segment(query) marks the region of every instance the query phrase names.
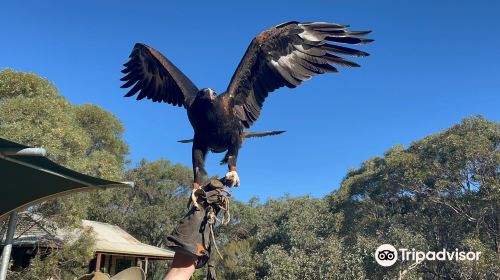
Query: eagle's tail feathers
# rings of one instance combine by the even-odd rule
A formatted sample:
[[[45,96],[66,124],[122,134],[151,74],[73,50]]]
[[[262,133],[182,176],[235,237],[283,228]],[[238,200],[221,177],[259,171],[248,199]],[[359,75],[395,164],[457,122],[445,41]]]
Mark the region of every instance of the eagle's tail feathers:
[[[246,138],[261,137],[277,135],[278,135],[283,133],[287,131],[268,131],[264,132],[243,132],[242,134],[242,138]],[[193,141],[193,139],[186,139],[184,140],[179,140],[176,142],[183,143],[192,143]]]

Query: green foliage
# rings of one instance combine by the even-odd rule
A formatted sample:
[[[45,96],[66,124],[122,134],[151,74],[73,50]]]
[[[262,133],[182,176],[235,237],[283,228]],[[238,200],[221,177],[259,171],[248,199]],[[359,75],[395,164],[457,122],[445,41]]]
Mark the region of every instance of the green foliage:
[[[59,93],[55,86],[48,80],[33,73],[17,72],[10,69],[6,69],[1,71],[0,72],[0,99],[20,96],[32,98],[33,97],[44,97],[49,98],[59,96]]]
[[[123,128],[120,122],[110,113],[94,105],[74,106],[67,101],[49,81],[34,74],[3,70],[0,74],[0,130],[0,137],[27,145],[46,148],[49,157],[58,163],[86,174],[112,179],[120,179],[128,147],[122,139]],[[91,241],[84,236],[71,243],[65,242],[61,248],[52,250],[50,255],[40,254],[34,261],[22,279],[47,279],[49,275],[57,279],[69,279],[86,270],[81,268],[83,263],[90,257]],[[90,200],[100,193],[88,194],[84,193],[51,200],[30,208],[30,212],[35,212],[62,226],[69,231],[80,226],[82,218],[86,216]]]
[[[95,163],[89,166],[87,172],[102,177],[113,179],[117,179],[123,170],[122,169],[125,162],[124,156],[128,153],[128,146],[122,139],[122,135],[124,131],[123,125],[114,115],[98,106],[89,104],[86,104],[74,107],[76,119],[80,127],[84,129],[86,134],[90,137],[91,144],[87,148],[85,153],[89,158],[89,163]]]
[[[127,145],[121,138],[123,131],[121,123],[110,113],[94,105],[88,105],[74,106],[64,99],[50,82],[34,74],[5,70],[0,73],[0,137],[28,145],[35,146],[43,146],[47,151],[49,157],[58,163],[86,174],[112,179],[120,178],[124,165],[124,158],[128,151]],[[76,226],[85,215],[88,205],[87,200],[99,194],[81,194],[45,202],[33,209],[63,224],[69,223]]]
[[[253,251],[255,247],[255,239],[244,239],[242,240],[232,240],[225,244],[224,249],[222,253],[224,257],[223,265],[224,269],[223,271],[223,275],[225,279],[235,279],[248,280],[255,279],[256,276],[255,265],[258,261],[258,256],[254,255]]]
[[[219,229],[220,243],[225,259],[220,261],[219,267],[223,279],[434,279],[450,278],[471,279],[496,279],[500,277],[499,241],[500,235],[499,212],[500,128],[498,123],[485,121],[482,117],[472,117],[445,131],[413,143],[407,148],[396,146],[380,157],[370,159],[364,162],[360,168],[350,170],[339,189],[323,199],[315,199],[308,197],[287,197],[277,200],[270,200],[263,204],[248,204],[236,203],[233,209],[233,223]],[[397,248],[412,248],[423,251],[459,248],[465,251],[482,251],[481,261],[443,261],[427,261],[414,266],[400,262],[389,268],[383,268],[376,263],[373,255],[376,248],[383,243],[391,243]]]
[[[359,257],[362,252],[355,248],[347,249],[338,237],[332,234],[331,226],[332,222],[328,207],[325,200],[308,197],[285,197],[278,200],[270,200],[261,205],[236,204],[232,209],[233,221],[230,225],[219,228],[219,239],[223,242],[227,241],[222,247],[222,253],[225,258],[220,261],[220,271],[223,279],[355,279],[364,277],[362,262]]]
[[[10,140],[33,146],[43,146],[47,151],[50,157],[57,162],[62,163],[72,168],[81,168],[80,157],[85,155],[86,147],[90,146],[90,138],[83,128],[78,125],[74,114],[72,105],[60,97],[53,98],[41,97],[37,97],[27,98],[23,96],[17,96],[11,98],[2,100],[0,104],[0,114],[3,118],[0,122],[0,136]]]
[[[460,248],[460,249],[495,253],[477,263],[457,262],[424,262],[413,268],[412,274],[431,279],[439,279],[443,277],[474,279],[494,279],[500,276],[498,267],[500,229],[498,217],[500,216],[500,183],[499,178],[500,156],[500,128],[498,123],[487,121],[480,117],[472,117],[445,131],[413,143],[408,149],[397,146],[387,152],[383,158],[375,158],[364,162],[361,168],[349,172],[340,189],[327,198],[340,235],[346,237],[349,244],[356,246],[362,245],[372,253],[379,244],[389,243],[399,247],[414,248],[422,251]],[[368,275],[374,275],[380,278],[389,275],[394,277],[407,270],[409,265],[382,269],[374,263],[372,258],[366,258],[365,268]],[[484,270],[478,269],[482,265]]]
[[[123,169],[124,157],[128,151],[128,147],[121,138],[124,130],[120,122],[110,113],[94,105],[86,105],[74,106],[64,99],[50,82],[34,74],[17,72],[10,70],[5,70],[0,72],[0,131],[0,136],[10,140],[33,146],[42,146],[48,151],[48,156],[57,162],[66,166],[91,175],[102,176],[109,178],[118,178]]]
[[[190,168],[180,165],[173,165],[167,160],[161,160],[153,162],[142,160],[137,167],[129,170],[124,174],[124,179],[135,182],[135,188],[119,190],[108,190],[106,196],[101,196],[102,201],[94,201],[87,217],[93,220],[117,224],[145,243],[156,246],[163,246],[167,235],[171,232],[178,221],[185,213],[188,193],[190,189],[192,177]]]

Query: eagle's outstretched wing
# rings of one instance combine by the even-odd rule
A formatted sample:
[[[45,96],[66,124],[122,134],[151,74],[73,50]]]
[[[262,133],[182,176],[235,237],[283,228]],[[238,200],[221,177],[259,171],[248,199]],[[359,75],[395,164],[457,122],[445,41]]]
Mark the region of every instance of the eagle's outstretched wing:
[[[145,98],[150,99],[154,102],[165,102],[173,105],[180,106],[189,107],[196,96],[198,89],[178,68],[159,52],[145,44],[137,43],[134,47],[130,55],[130,60],[124,64],[125,68],[122,73],[127,74],[120,80],[126,83],[120,87],[125,88],[133,86],[125,96],[128,97],[132,96],[139,92],[137,100]]]
[[[368,56],[368,53],[330,43],[357,44],[365,44],[374,40],[362,38],[371,31],[347,31],[347,25],[319,22],[302,23],[296,22],[286,22],[263,32],[253,39],[233,76],[226,92],[221,96],[227,104],[232,105],[238,117],[246,128],[250,127],[258,118],[265,99],[269,93],[278,88],[285,86],[292,88],[297,86],[314,75],[339,71],[331,64],[349,67],[358,67],[358,64],[333,54],[338,54],[354,56]]]

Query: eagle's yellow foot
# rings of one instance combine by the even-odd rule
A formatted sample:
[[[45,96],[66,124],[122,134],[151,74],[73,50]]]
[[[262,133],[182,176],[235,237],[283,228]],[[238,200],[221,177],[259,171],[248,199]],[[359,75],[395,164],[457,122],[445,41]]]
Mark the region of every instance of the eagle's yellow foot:
[[[240,179],[235,169],[231,171],[229,171],[225,176],[225,184],[230,187],[236,187],[240,185]]]

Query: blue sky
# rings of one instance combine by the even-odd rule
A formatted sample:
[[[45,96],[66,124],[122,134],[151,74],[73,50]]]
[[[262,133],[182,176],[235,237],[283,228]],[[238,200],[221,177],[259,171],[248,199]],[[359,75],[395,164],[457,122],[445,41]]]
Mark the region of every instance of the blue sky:
[[[349,168],[358,166],[366,159],[380,155],[395,144],[406,145],[427,135],[438,132],[458,122],[466,116],[481,114],[490,120],[500,121],[500,40],[499,1],[400,1],[251,1],[128,1],[9,1],[3,4],[0,13],[2,41],[0,45],[0,69],[8,67],[20,71],[36,72],[54,82],[61,92],[74,104],[94,103],[112,112],[126,125],[125,139],[131,147],[130,159],[135,163],[143,158],[150,160],[164,158],[190,166],[191,145],[175,143],[179,139],[191,138],[192,131],[183,108],[124,98],[125,91],[119,88],[122,66],[135,42],[148,43],[172,60],[199,88],[210,87],[220,93],[224,91],[249,42],[260,32],[283,21],[327,21],[348,24],[355,30],[373,30],[374,43],[361,48],[372,56],[355,60],[363,66],[356,69],[341,69],[341,74],[317,76],[294,90],[282,89],[272,94],[266,101],[263,112],[252,131],[273,130],[288,130],[284,135],[246,141],[240,153],[238,167],[243,186],[233,191],[235,198],[245,201],[256,195],[262,199],[281,196],[286,193],[297,195],[310,194],[319,198],[337,188]],[[227,167],[217,165],[224,154],[209,154],[207,168],[210,174],[224,174]]]

